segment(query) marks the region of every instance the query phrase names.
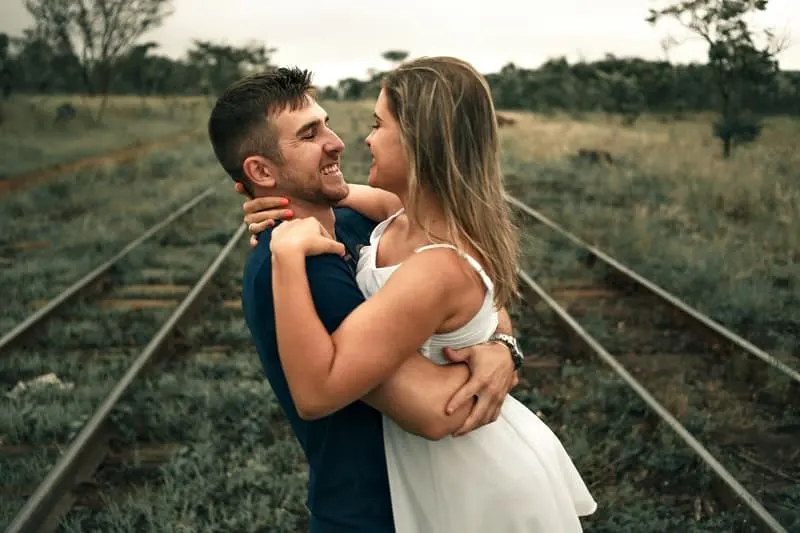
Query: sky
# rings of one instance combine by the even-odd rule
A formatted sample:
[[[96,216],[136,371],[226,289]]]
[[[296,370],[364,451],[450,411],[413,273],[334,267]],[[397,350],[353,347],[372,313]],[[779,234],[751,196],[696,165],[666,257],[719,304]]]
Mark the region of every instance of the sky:
[[[316,85],[332,85],[346,77],[364,78],[369,68],[386,69],[391,65],[380,56],[382,52],[393,48],[408,51],[411,57],[426,55],[452,55],[469,61],[484,73],[495,72],[510,61],[521,67],[536,68],[549,58],[564,56],[570,61],[599,59],[608,54],[656,59],[669,58],[672,62],[705,61],[706,48],[696,39],[686,40],[665,54],[660,44],[668,35],[683,41],[690,34],[675,23],[660,23],[654,27],[645,21],[649,7],[658,7],[666,3],[658,0],[563,0],[545,2],[541,0],[400,0],[395,4],[373,0],[309,0],[293,1],[237,0],[173,0],[174,12],[161,27],[143,36],[141,40],[153,40],[160,44],[159,53],[177,58],[183,56],[194,38],[239,45],[255,40],[277,49],[272,63],[312,69]],[[751,20],[755,28],[771,28],[789,37],[789,46],[778,58],[781,69],[800,70],[800,0],[769,0],[768,11]],[[0,31],[16,35],[33,23],[20,0],[0,0]]]

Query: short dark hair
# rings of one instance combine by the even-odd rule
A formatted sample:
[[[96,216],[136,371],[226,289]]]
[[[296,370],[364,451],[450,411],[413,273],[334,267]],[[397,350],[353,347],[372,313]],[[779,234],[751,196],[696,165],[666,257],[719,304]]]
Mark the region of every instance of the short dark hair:
[[[242,167],[245,159],[253,155],[260,155],[277,163],[281,161],[274,124],[269,119],[288,107],[292,110],[303,108],[307,103],[307,97],[314,94],[311,82],[312,72],[294,67],[281,67],[249,75],[235,82],[226,89],[215,103],[208,121],[208,134],[215,154],[222,167],[236,181],[246,180]]]

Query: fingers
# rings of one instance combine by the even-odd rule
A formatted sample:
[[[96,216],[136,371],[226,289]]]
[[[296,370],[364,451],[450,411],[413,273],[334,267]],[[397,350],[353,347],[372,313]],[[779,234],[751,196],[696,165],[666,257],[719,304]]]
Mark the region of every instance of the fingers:
[[[465,434],[478,428],[496,421],[500,415],[503,403],[506,396],[505,390],[498,390],[490,385],[481,388],[477,394],[477,402],[461,427],[453,435],[457,437]]]
[[[493,413],[494,409],[487,396],[479,396],[477,402],[473,408],[462,426],[454,434],[455,437],[461,436],[485,424],[484,421],[488,419],[490,414]]]
[[[275,225],[273,220],[268,220],[263,222],[257,223],[252,223],[248,224],[248,230],[251,235],[255,236],[262,232],[266,229]]]
[[[285,220],[293,218],[294,212],[289,209],[270,209],[246,214],[244,217],[244,222],[248,224],[265,222],[271,220]]]
[[[258,244],[258,241],[256,236],[251,234],[249,242],[251,248],[255,248]]]
[[[310,239],[309,247],[307,246],[307,255],[319,255],[329,253],[336,254],[340,256],[345,256],[345,248],[343,244],[339,242],[321,235],[319,235]]]
[[[452,414],[467,402],[473,399],[485,385],[482,381],[470,378],[453,396],[448,403],[446,410],[448,416]]]
[[[250,214],[262,211],[280,208],[288,206],[289,202],[287,198],[267,196],[265,197],[259,197],[245,201],[243,204],[243,210],[245,214]]]
[[[449,347],[445,347],[444,352],[445,356],[452,362],[466,362],[470,357],[472,353],[471,347],[468,347],[460,349],[454,349]]]
[[[495,421],[499,418],[502,408],[502,404],[499,404],[495,409],[491,416],[490,420],[486,423],[491,423]]]

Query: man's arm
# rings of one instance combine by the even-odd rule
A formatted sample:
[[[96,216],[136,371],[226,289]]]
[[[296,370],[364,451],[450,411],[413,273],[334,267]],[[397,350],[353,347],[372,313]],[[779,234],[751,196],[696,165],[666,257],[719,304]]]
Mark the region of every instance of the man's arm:
[[[504,397],[518,382],[518,376],[508,368],[513,368],[510,352],[506,346],[497,344],[481,344],[462,349],[461,354],[466,359],[479,359],[499,369],[500,374],[495,381],[502,384],[498,387],[491,387],[488,382],[497,375],[488,369],[475,379],[474,388],[485,407],[477,404],[472,395],[458,405],[452,402],[457,393],[469,390],[465,387],[471,378],[471,371],[464,361],[441,367],[418,353],[410,358],[386,381],[363,398],[365,402],[392,418],[406,430],[432,440],[437,440],[451,434],[463,435],[476,428],[496,420]],[[513,335],[513,327],[508,311],[504,308],[498,312],[498,326],[495,332]],[[412,413],[426,413],[424,417],[400,420]],[[513,373],[510,382],[502,377],[503,371]],[[404,406],[398,406],[398,398],[403,398]],[[439,410],[442,405],[449,406],[445,411]],[[421,396],[417,391],[426,391]],[[408,405],[419,401],[419,405]]]
[[[473,403],[466,403],[451,414],[446,414],[446,406],[453,394],[470,379],[470,371],[465,364],[438,365],[417,352],[408,358],[392,375],[389,379],[363,397],[362,400],[392,419],[407,431],[431,440],[438,440],[454,432],[465,423],[472,408]]]
[[[502,333],[508,335],[513,335],[513,327],[510,316],[505,307],[498,312],[498,326],[496,329],[496,333]]]

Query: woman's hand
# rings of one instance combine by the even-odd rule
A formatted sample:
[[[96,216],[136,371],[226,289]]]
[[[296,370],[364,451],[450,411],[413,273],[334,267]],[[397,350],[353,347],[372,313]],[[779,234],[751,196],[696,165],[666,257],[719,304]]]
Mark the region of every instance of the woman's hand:
[[[345,256],[345,248],[343,244],[333,239],[321,224],[313,217],[300,219],[284,222],[273,230],[270,243],[270,251],[275,255],[294,254],[306,256],[312,256],[330,253]]]
[[[257,235],[266,229],[273,226],[276,220],[287,220],[292,218],[294,214],[291,209],[284,209],[289,203],[288,199],[281,197],[271,197],[260,197],[245,201],[243,205],[244,219],[244,223],[248,225],[248,229],[251,235],[250,240],[250,246],[254,247],[258,244]],[[239,193],[246,196],[247,194],[241,183],[237,182],[234,185],[234,189]]]

